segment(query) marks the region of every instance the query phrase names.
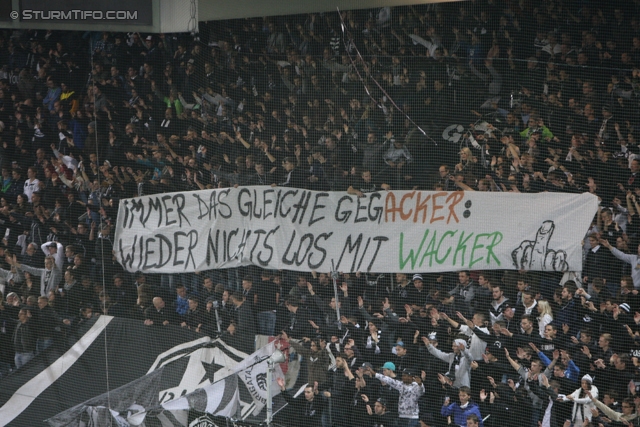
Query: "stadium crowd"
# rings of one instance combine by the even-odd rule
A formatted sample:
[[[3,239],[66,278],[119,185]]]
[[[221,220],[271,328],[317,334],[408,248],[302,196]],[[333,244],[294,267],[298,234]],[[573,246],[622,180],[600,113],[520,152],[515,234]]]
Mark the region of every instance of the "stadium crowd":
[[[298,426],[502,426],[519,421],[530,427],[640,425],[640,156],[640,1],[540,0],[474,0],[465,2],[201,23],[198,35],[4,30],[0,34],[0,237],[0,273],[4,290],[0,297],[0,376],[18,369],[49,346],[73,344],[81,325],[99,313],[136,319],[151,327],[172,325],[219,337],[250,354],[257,334],[279,335],[302,360],[309,387],[296,398],[279,382]],[[150,194],[247,185],[265,185],[345,192],[360,196],[391,189],[514,192],[591,192],[602,200],[590,231],[585,229],[583,271],[567,275],[513,270],[384,275],[357,272],[337,275],[337,298],[328,272],[271,271],[248,267],[174,275],[127,274],[114,258],[112,242],[119,199]]]

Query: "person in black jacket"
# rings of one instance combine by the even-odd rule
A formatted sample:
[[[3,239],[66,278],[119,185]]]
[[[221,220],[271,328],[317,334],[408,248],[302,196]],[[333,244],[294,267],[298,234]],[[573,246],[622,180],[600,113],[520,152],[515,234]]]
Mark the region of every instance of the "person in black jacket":
[[[301,427],[320,427],[322,424],[322,414],[326,406],[326,402],[323,398],[318,396],[318,385],[316,382],[314,386],[308,385],[305,388],[303,394],[295,398],[285,389],[285,380],[282,378],[277,378],[277,382],[284,398],[294,409],[294,413],[297,417],[297,425]]]
[[[36,328],[35,332],[37,337],[36,354],[38,354],[44,351],[54,343],[54,336],[56,333],[56,327],[58,327],[60,322],[56,312],[49,304],[48,297],[40,296],[37,301],[38,307],[37,312],[32,314]]]
[[[14,332],[13,340],[15,351],[15,363],[16,369],[20,369],[25,364],[31,360],[35,355],[36,345],[36,336],[28,309],[24,308],[19,311],[19,321]]]
[[[145,319],[144,324],[148,326],[156,325],[157,326],[166,326],[173,323],[173,318],[171,309],[166,308],[166,304],[162,297],[157,296],[153,298],[152,302],[153,306],[149,307],[145,310]]]
[[[326,383],[328,389],[322,393],[326,397],[330,397],[332,403],[331,410],[332,420],[334,425],[341,425],[346,424],[351,409],[353,405],[353,396],[356,389],[356,385],[355,376],[352,372],[347,362],[347,354],[341,353],[335,357],[335,368],[329,370],[329,377]]]
[[[392,414],[386,411],[387,404],[386,399],[382,398],[378,398],[375,402],[372,409],[370,400],[367,398],[366,402],[367,402],[366,408],[369,416],[365,421],[363,425],[374,427],[391,427],[395,425],[396,421]]]
[[[301,189],[307,188],[308,182],[308,174],[300,167],[296,166],[296,162],[295,158],[289,157],[285,157],[282,162],[282,166],[284,170],[284,181],[276,185],[286,187],[302,188]]]
[[[256,330],[255,325],[255,320],[249,303],[247,303],[243,295],[240,291],[236,291],[231,296],[231,302],[235,305],[236,309],[234,322],[229,325],[226,331],[221,337],[226,343],[250,355],[254,351]]]
[[[204,315],[203,311],[199,305],[199,299],[196,295],[191,295],[188,299],[189,309],[186,314],[182,323],[181,322],[181,326],[195,331],[200,332],[202,327],[204,323]]]
[[[305,308],[300,306],[298,298],[290,297],[285,302],[285,306],[290,313],[290,321],[285,331],[291,338],[300,339],[313,336],[312,328],[309,322],[310,318],[309,312]]]

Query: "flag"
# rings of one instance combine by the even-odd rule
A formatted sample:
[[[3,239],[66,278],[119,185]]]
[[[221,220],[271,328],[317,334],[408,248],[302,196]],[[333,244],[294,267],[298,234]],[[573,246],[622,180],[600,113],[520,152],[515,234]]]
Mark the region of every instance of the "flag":
[[[44,420],[62,425],[61,416],[70,421],[66,425],[74,426],[82,420],[94,420],[97,426],[103,421],[109,425],[137,425],[138,420],[152,415],[167,425],[184,425],[169,419],[179,417],[183,422],[185,412],[194,413],[198,411],[181,409],[170,411],[163,406],[193,393],[191,400],[206,401],[205,410],[228,414],[233,412],[234,405],[241,418],[247,421],[263,421],[266,396],[266,359],[276,349],[273,344],[263,347],[250,356],[216,339],[175,326],[150,327],[137,320],[100,316],[89,321],[79,339],[71,348],[50,347],[18,371],[3,379],[0,389],[0,426],[30,427],[42,424]],[[280,395],[274,399],[274,413],[286,403]],[[116,406],[106,404],[100,398],[106,394],[120,403]],[[237,384],[236,390],[239,400],[228,392],[230,384]],[[280,366],[275,366],[274,379],[283,374]],[[273,385],[274,394],[279,393],[279,386]],[[227,378],[239,374],[242,380]],[[261,362],[253,367],[248,366],[257,361]]]
[[[71,348],[55,345],[40,354],[19,370],[2,379],[0,390],[0,426],[27,427],[42,425],[43,421],[84,402],[88,399],[118,389],[164,366],[166,370],[160,379],[158,396],[166,401],[182,395],[182,388],[175,397],[168,394],[177,389],[190,359],[189,355],[212,343],[210,338],[178,326],[156,327],[146,326],[140,321],[103,315],[90,320],[79,333],[80,337]],[[229,353],[219,361],[229,361],[232,367],[247,355],[225,347],[221,352]],[[212,375],[217,368],[204,363],[201,371]],[[204,373],[189,391],[195,391]]]
[[[276,351],[276,342],[272,341],[267,344],[252,354],[234,367],[234,371],[237,372],[253,400],[252,404],[243,408],[242,413],[243,418],[250,414],[256,416],[262,411],[266,404],[267,400],[267,359]],[[279,364],[276,364],[272,378],[272,397],[276,396],[280,393],[280,389],[276,382],[277,378],[284,378],[284,375]]]
[[[153,417],[157,418],[163,427],[187,427],[189,419],[189,412],[194,411],[200,413],[205,413],[217,416],[232,417],[236,415],[239,405],[239,393],[237,379],[237,375],[231,375],[224,379],[199,389],[180,398],[161,405],[162,411],[158,413],[153,413],[157,411],[150,411],[149,418]],[[133,425],[140,425],[143,419],[137,414],[135,414],[127,420]]]
[[[47,420],[50,427],[61,427],[66,426],[75,427],[80,425],[79,421],[85,417],[92,420],[92,425],[103,425],[112,421],[117,425],[130,425],[125,419],[136,413],[144,411],[144,407],[153,407],[158,405],[158,393],[163,372],[163,367],[126,385],[110,392],[106,393],[75,406]]]

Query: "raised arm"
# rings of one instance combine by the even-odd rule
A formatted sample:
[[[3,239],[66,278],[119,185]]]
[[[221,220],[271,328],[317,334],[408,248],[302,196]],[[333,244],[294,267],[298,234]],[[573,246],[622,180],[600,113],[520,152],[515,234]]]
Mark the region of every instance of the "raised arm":
[[[505,348],[505,354],[507,359],[513,368],[518,372],[521,367],[521,365],[513,359],[510,356],[508,349]]]

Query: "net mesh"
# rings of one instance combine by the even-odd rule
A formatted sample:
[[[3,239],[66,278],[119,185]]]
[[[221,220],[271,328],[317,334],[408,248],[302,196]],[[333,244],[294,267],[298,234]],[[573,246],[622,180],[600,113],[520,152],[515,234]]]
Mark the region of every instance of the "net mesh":
[[[0,413],[11,413],[1,425],[34,425],[46,418],[52,426],[79,420],[93,426],[145,421],[146,425],[186,425],[208,412],[217,425],[265,421],[267,389],[284,390],[274,401],[275,423],[292,426],[475,425],[501,426],[517,418],[530,426],[607,425],[636,419],[639,311],[638,240],[638,92],[640,76],[640,20],[638,2],[518,2],[486,0],[198,23],[198,34],[166,34],[5,31],[0,38],[0,132],[3,184],[0,194],[1,273],[3,284]],[[266,270],[252,266],[174,274],[128,273],[113,255],[118,202],[132,197],[249,185],[291,187],[358,195],[390,190],[594,193],[601,203],[592,225],[575,243],[584,243],[584,271],[563,273],[508,270],[407,274],[339,273],[334,284],[328,271]],[[284,353],[268,385],[266,359],[278,349]],[[504,217],[510,227],[518,227],[518,219],[499,209],[484,214]],[[66,393],[64,387],[80,387],[91,381],[85,393]],[[94,397],[78,411],[63,412]],[[45,373],[49,386],[37,388]]]

